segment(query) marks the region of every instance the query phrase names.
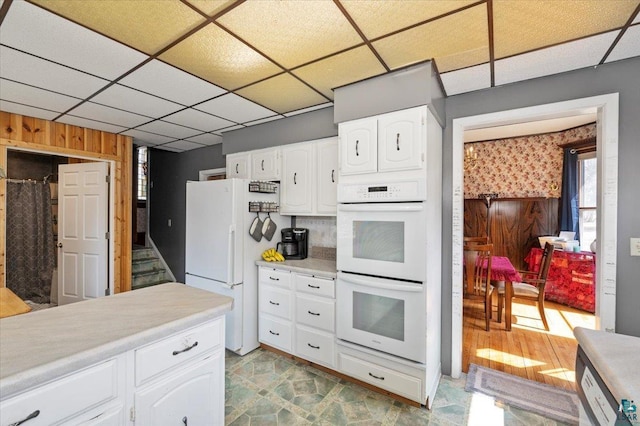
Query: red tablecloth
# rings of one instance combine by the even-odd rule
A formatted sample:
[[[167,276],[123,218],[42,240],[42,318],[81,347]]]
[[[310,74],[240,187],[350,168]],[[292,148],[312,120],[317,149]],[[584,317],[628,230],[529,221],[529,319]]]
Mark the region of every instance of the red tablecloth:
[[[519,282],[523,280],[520,275],[515,269],[507,257],[499,256],[492,256],[491,280],[496,281],[506,281]]]
[[[545,299],[563,304],[590,312],[595,312],[595,275],[596,259],[595,254],[588,252],[570,252],[554,250],[545,290]],[[532,248],[524,261],[529,265],[529,270],[539,271],[542,254],[542,248]]]

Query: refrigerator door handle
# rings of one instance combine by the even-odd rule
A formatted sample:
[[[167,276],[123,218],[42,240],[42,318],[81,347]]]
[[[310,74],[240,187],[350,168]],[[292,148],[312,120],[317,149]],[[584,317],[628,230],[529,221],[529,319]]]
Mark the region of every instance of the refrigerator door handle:
[[[230,288],[233,288],[234,278],[235,273],[234,269],[235,261],[235,249],[234,245],[235,239],[235,228],[234,224],[229,226],[228,241],[228,269],[227,267],[228,275],[228,283],[230,284]]]

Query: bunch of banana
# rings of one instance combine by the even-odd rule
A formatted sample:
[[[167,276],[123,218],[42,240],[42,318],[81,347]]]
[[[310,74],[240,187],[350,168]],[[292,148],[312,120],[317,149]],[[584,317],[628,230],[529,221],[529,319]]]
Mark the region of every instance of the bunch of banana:
[[[275,248],[271,248],[266,250],[262,253],[262,257],[265,261],[272,262],[270,261],[280,262],[285,260],[282,254],[278,252],[277,252]]]

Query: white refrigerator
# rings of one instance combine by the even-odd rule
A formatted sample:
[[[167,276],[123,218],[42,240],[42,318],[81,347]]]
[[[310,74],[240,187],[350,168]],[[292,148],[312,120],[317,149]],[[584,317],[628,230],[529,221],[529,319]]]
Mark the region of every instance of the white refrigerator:
[[[268,194],[249,191],[249,179],[228,179],[214,181],[188,181],[186,185],[186,239],[185,262],[185,283],[190,286],[232,297],[234,301],[233,308],[226,316],[226,348],[242,356],[258,347],[258,275],[255,261],[261,259],[261,253],[265,250],[276,246],[284,220],[276,213],[268,213],[278,227],[270,242],[264,236],[259,243],[248,233],[251,225],[258,214],[263,221],[266,217],[267,213],[249,212],[249,201],[257,201],[279,203],[278,192]]]

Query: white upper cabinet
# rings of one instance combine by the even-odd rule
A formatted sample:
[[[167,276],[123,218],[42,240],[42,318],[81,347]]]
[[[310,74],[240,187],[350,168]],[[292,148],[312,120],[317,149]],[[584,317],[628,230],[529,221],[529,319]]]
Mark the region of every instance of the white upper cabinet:
[[[282,148],[282,163],[281,192],[280,213],[285,215],[302,214],[311,214],[313,209],[312,189],[313,179],[313,145],[310,143],[298,143]]]
[[[251,178],[250,173],[250,164],[251,154],[248,152],[244,152],[242,153],[228,154],[226,157],[226,178],[236,178],[247,179]]]
[[[251,151],[251,178],[257,180],[264,180],[273,181],[280,180],[281,177],[280,172],[280,148],[272,148],[268,149]]]
[[[424,166],[423,141],[425,132],[423,132],[425,108],[420,107],[342,123],[339,124],[340,175],[353,175],[380,172],[386,172],[419,169]]]
[[[338,145],[337,138],[333,137],[315,143],[315,155],[317,167],[316,170],[316,207],[315,212],[318,214],[336,215],[337,199],[338,167]]]

